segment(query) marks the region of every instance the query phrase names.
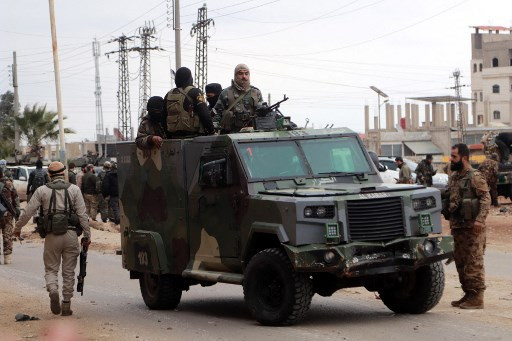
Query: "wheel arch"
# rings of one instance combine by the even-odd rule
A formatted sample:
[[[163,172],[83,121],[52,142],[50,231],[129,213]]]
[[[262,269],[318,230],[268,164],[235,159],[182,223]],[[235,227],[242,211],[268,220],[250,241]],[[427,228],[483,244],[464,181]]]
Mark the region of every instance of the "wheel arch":
[[[282,244],[289,242],[289,238],[282,224],[264,223],[257,222],[252,224],[247,241],[242,253],[242,258],[244,266],[246,266],[251,258],[256,254],[261,251],[268,248],[282,248]]]

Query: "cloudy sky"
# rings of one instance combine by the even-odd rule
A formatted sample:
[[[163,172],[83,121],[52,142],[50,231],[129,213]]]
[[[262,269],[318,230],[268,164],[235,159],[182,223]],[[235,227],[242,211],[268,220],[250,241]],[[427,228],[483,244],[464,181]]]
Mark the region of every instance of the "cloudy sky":
[[[286,94],[291,99],[280,108],[301,126],[308,118],[317,128],[330,124],[349,127],[357,131],[364,130],[363,106],[369,103],[373,114],[376,110],[376,95],[368,87],[373,84],[388,94],[392,104],[405,103],[405,97],[454,94],[448,88],[454,84],[449,75],[458,67],[463,75],[462,83],[469,85],[470,43],[471,26],[480,25],[512,26],[512,2],[508,0],[317,0],[207,0],[208,16],[214,20],[215,26],[211,27],[208,54],[208,82],[219,82],[226,88],[232,79],[234,65],[244,62],[251,68],[251,82],[274,101]],[[90,43],[96,37],[101,43],[100,67],[104,123],[111,133],[117,125],[117,65],[115,56],[105,57],[104,53],[117,49],[117,45],[108,41],[122,34],[133,36],[145,21],[153,21],[157,31],[154,45],[165,49],[151,55],[152,71],[152,95],[164,96],[171,87],[169,68],[174,68],[174,32],[169,28],[166,14],[168,1],[156,0],[139,1],[111,0],[64,1],[56,0],[55,5],[62,78],[63,112],[68,118],[65,125],[78,132],[67,137],[68,142],[95,138],[94,62]],[[12,51],[17,51],[20,101],[22,106],[35,103],[46,104],[51,111],[56,109],[48,2],[43,0],[0,0],[0,94],[12,89],[9,67],[12,62]],[[181,0],[182,28],[182,64],[194,70],[195,38],[190,36],[191,25],[197,18],[197,10],[205,1]],[[139,56],[133,51],[129,56],[131,108],[134,128],[137,129]],[[465,87],[463,95],[469,96],[470,89]],[[131,47],[140,43],[135,39]]]

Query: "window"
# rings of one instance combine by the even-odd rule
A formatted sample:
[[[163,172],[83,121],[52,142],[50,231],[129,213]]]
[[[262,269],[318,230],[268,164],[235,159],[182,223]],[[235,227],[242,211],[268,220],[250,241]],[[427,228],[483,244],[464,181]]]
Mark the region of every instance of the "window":
[[[474,94],[474,101],[477,101],[478,99],[478,94],[476,91]]]
[[[500,111],[497,111],[497,110],[493,112],[493,116],[494,120],[500,120]]]
[[[479,65],[479,71],[482,72],[483,66],[483,65],[481,62]]]
[[[498,67],[499,65],[498,57],[497,59],[496,57],[492,59],[492,67]]]
[[[477,64],[475,64],[477,63],[473,64],[473,72],[476,73],[477,71]]]
[[[482,103],[483,99],[483,92],[480,92],[480,100]]]
[[[478,125],[483,124],[483,115],[478,115],[477,118],[477,123]]]
[[[496,84],[492,86],[492,92],[495,93],[500,93],[500,86]]]
[[[512,59],[510,59],[510,66],[512,66]]]

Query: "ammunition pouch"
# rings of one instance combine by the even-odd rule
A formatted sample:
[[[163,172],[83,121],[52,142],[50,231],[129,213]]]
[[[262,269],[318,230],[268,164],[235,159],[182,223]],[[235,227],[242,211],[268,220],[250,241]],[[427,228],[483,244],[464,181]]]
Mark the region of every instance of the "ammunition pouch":
[[[249,113],[243,112],[236,112],[234,116],[235,116],[234,123],[235,128],[238,130],[247,126],[251,119],[251,115]]]
[[[229,132],[233,130],[234,126],[234,116],[233,112],[229,111],[225,111],[222,113],[222,117],[220,121],[220,127],[222,131],[224,131]]]
[[[478,215],[480,207],[479,206],[479,200],[475,198],[466,198],[462,200],[462,202],[460,216],[462,217],[464,221],[474,221]]]
[[[41,215],[37,217],[36,218],[36,231],[39,235],[41,238],[45,238],[47,234],[46,228],[47,224],[47,223],[44,222],[45,218],[45,217]]]

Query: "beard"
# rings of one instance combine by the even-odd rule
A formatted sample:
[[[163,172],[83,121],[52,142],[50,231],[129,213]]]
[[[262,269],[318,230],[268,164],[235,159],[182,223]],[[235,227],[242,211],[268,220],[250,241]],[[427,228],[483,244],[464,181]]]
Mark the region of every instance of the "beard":
[[[239,79],[235,79],[235,83],[241,88],[245,90],[247,90],[250,86],[250,82],[249,78],[248,80]]]
[[[454,163],[453,161],[450,166],[451,171],[459,171],[463,169],[463,164],[462,160],[458,160],[460,161]]]

